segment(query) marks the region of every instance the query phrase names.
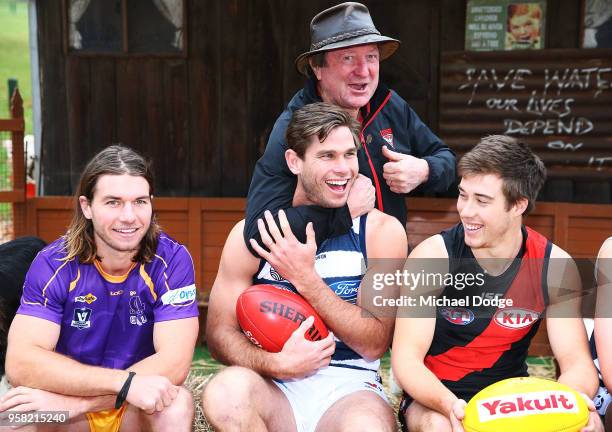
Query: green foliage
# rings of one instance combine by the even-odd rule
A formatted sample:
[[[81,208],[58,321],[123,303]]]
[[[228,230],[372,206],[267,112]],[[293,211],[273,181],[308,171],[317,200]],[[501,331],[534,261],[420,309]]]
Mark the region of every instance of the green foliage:
[[[9,118],[8,86],[7,82],[9,78],[17,78],[19,90],[24,101],[24,112],[26,128],[26,134],[32,134],[32,108],[29,39],[28,30],[28,2],[23,0],[0,0],[0,118]]]
[[[11,179],[11,166],[9,163],[7,150],[4,146],[0,144],[0,191],[5,190],[9,190],[12,188]]]
[[[8,153],[5,147],[0,142],[0,191],[11,189],[11,166],[8,160]],[[12,208],[10,203],[0,203],[0,243],[1,243],[7,240],[6,236],[9,229],[7,228],[11,225],[12,213]],[[0,141],[2,138],[2,134],[0,134]]]

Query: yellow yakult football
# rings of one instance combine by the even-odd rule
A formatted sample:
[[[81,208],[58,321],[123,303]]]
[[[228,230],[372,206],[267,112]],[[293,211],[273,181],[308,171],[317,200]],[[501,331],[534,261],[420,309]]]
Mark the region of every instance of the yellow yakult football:
[[[533,377],[509,378],[486,387],[476,394],[466,406],[463,424],[465,432],[577,432],[586,425],[589,419],[589,412],[586,402],[580,394],[568,386],[554,381]]]

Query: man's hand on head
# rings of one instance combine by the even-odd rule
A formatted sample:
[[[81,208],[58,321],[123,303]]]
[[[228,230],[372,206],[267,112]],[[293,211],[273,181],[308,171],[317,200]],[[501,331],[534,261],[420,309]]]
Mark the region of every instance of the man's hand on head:
[[[315,374],[318,370],[329,365],[332,356],[335,351],[335,342],[333,333],[329,332],[328,336],[318,341],[310,341],[305,338],[305,333],[307,333],[314,322],[314,317],[310,316],[300,324],[300,325],[292,334],[279,353],[275,354],[278,366],[278,375],[274,378],[283,379],[301,379]]]
[[[350,212],[351,218],[355,218],[365,214],[372,210],[375,204],[375,189],[370,179],[360,173],[355,180],[349,192],[347,203]]]
[[[383,145],[382,153],[389,161],[383,165],[383,176],[392,192],[400,194],[408,193],[429,179],[429,166],[426,160],[417,158],[413,156],[392,151]]]
[[[256,252],[264,259],[284,278],[293,284],[298,291],[304,286],[314,286],[316,281],[320,279],[316,272],[314,264],[317,247],[313,226],[310,221],[306,228],[307,242],[302,243],[294,236],[284,211],[280,209],[278,216],[280,227],[278,227],[269,210],[265,212],[267,227],[261,219],[257,220],[262,243],[269,251],[264,250],[254,239],[250,239],[251,245]]]

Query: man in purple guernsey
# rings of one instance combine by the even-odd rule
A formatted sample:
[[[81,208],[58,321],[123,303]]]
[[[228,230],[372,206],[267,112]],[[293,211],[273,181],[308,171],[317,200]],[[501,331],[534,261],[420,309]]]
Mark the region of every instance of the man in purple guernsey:
[[[75,214],[66,234],[39,253],[27,274],[21,304],[9,333],[6,369],[11,384],[16,387],[0,399],[0,411],[69,411],[70,422],[53,429],[77,431],[190,431],[194,415],[191,393],[181,386],[188,374],[198,331],[197,309],[193,262],[187,249],[163,233],[155,221],[152,203],[154,181],[149,165],[142,157],[130,149],[115,145],[104,149],[93,158],[84,170],[77,190]]]

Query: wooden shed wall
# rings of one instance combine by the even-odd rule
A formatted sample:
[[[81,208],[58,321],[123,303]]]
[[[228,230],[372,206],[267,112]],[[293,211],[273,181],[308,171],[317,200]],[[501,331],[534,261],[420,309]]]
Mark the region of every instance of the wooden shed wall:
[[[314,14],[340,0],[314,0],[307,2],[279,0],[186,0],[187,54],[183,57],[87,55],[66,52],[64,14],[61,1],[37,0],[38,32],[42,89],[42,168],[45,195],[70,195],[87,159],[101,148],[117,141],[140,150],[153,159],[157,175],[157,195],[240,197],[246,195],[255,161],[262,153],[274,121],[292,95],[303,85],[303,79],[293,67],[294,58],[308,47],[308,22]],[[439,132],[439,96],[440,60],[443,52],[463,50],[466,0],[430,0],[386,1],[364,0],[381,32],[402,40],[399,52],[381,65],[381,78],[407,100],[434,131]],[[547,9],[546,48],[578,48],[581,0],[549,0]],[[581,201],[593,194],[602,204],[611,193],[591,193],[590,188],[601,189],[601,185],[577,183],[571,180],[558,180],[544,188],[543,200]]]
[[[178,241],[186,245],[192,254],[196,270],[196,283],[205,297],[208,293],[215,278],[223,245],[232,227],[243,218],[247,200],[243,198],[193,198],[155,198],[155,207],[161,227]],[[539,203],[533,213],[526,219],[526,223],[544,235],[575,258],[594,258],[604,240],[612,234],[612,224],[609,205],[584,205],[564,203]],[[409,202],[410,211],[407,226],[409,244],[412,249],[423,240],[459,222],[455,200],[436,198],[411,198]],[[48,242],[53,241],[65,232],[73,210],[71,197],[40,197],[27,200],[27,234],[38,236]]]
[[[165,231],[189,248],[194,261],[196,280],[201,299],[207,299],[216,275],[223,246],[229,232],[236,222],[243,218],[246,200],[241,198],[159,198],[154,201],[159,221]],[[562,203],[539,203],[534,213],[528,217],[526,223],[551,239],[575,258],[588,258],[579,262],[585,282],[593,276],[592,261],[604,239],[612,233],[612,222],[609,216],[609,205],[582,205]],[[426,238],[452,225],[458,221],[454,200],[448,199],[414,198],[409,201],[411,210],[407,226],[409,243],[412,248]],[[72,212],[72,202],[70,197],[40,197],[27,201],[27,234],[36,235],[50,243],[64,233]],[[542,325],[530,349],[531,355],[551,355],[546,335],[546,328]],[[594,297],[588,294],[585,298],[585,311],[592,310]],[[202,309],[201,330],[204,330],[206,310]]]

